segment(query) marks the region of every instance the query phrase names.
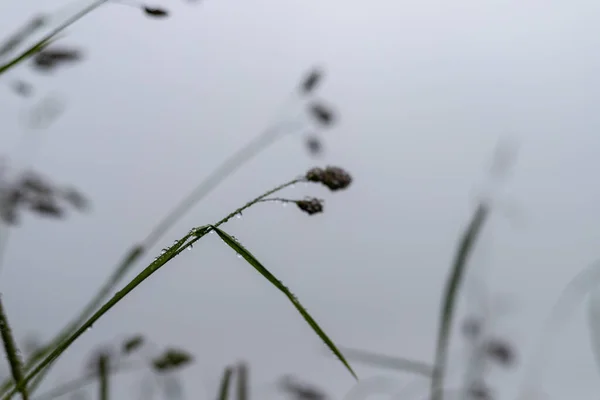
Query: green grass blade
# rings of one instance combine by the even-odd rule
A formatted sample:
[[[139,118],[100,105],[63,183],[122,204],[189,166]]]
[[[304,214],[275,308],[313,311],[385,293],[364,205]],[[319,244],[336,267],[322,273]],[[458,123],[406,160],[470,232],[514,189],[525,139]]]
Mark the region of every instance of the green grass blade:
[[[25,378],[24,375],[22,362],[20,356],[20,352],[17,346],[5,312],[3,303],[0,297],[0,333],[13,378],[15,383],[19,385],[19,390],[23,400],[28,400],[29,397],[26,385],[24,383]]]
[[[450,332],[453,320],[455,305],[458,298],[459,291],[466,268],[468,259],[475,244],[477,238],[489,213],[487,205],[482,203],[477,208],[458,246],[452,267],[446,283],[441,310],[434,369],[431,381],[431,400],[442,400],[443,392],[437,388],[443,388],[448,349],[450,337]]]
[[[433,366],[424,362],[398,357],[385,355],[357,349],[344,348],[340,348],[344,353],[347,359],[354,360],[361,363],[380,368],[390,369],[420,375],[427,378],[431,378],[433,371]]]
[[[227,367],[224,371],[221,381],[218,398],[218,400],[227,400],[228,396],[231,378],[233,371],[232,367]]]
[[[53,349],[25,378],[23,383],[14,388],[2,399],[8,399],[18,390],[19,390],[33,379],[55,360],[89,328],[106,313],[111,309],[127,295],[159,269],[182,251],[189,244],[188,241],[191,237],[197,237],[205,235],[209,230],[205,228],[200,228],[189,233],[170,247],[123,288],[118,292],[108,301],[71,335],[60,344]]]
[[[240,362],[237,366],[236,370],[237,374],[237,400],[248,400],[248,365],[244,362]]]
[[[269,271],[245,248],[228,234],[217,227],[212,227],[224,242],[240,255],[264,277],[278,289],[283,292],[314,331],[326,345],[344,365],[354,378],[359,379],[343,355],[336,346],[333,341],[329,338],[312,317],[305,309],[287,287],[280,281]]]

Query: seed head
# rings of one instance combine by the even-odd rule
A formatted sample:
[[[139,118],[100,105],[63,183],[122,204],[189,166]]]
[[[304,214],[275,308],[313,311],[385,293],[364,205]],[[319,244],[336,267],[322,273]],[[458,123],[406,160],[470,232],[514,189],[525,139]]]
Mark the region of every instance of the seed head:
[[[313,168],[307,172],[306,177],[308,181],[321,183],[329,188],[330,190],[335,191],[345,189],[352,183],[352,178],[350,174],[341,168],[333,166],[329,166],[324,169],[318,168]]]
[[[485,350],[489,357],[500,364],[506,367],[513,365],[516,361],[516,355],[514,350],[512,346],[507,342],[503,340],[499,339],[490,339],[486,345]]]
[[[309,72],[303,81],[300,89],[303,94],[309,94],[314,91],[322,79],[323,75],[323,71],[319,68],[315,68]]]
[[[52,48],[46,48],[37,53],[33,58],[33,64],[36,69],[46,71],[50,70],[61,64],[77,62],[82,59],[82,52],[76,49],[63,47],[56,47]]]
[[[309,105],[309,113],[321,126],[328,127],[334,124],[336,120],[336,116],[334,112],[331,108],[326,105],[322,103],[313,103]]]
[[[306,140],[306,145],[308,150],[311,155],[319,155],[322,153],[323,149],[323,145],[321,141],[318,137],[314,136],[309,136]]]
[[[296,205],[303,211],[310,215],[323,212],[323,201],[319,199],[315,198],[308,198],[304,200],[300,200],[296,201]]]
[[[7,180],[6,178],[0,177],[0,219],[10,225],[15,225],[19,222],[20,212],[27,209],[35,214],[56,218],[60,218],[64,216],[65,212],[65,207],[69,205],[80,210],[84,209],[87,202],[83,195],[73,189],[61,189],[40,175],[32,171],[28,171],[22,173],[14,179]]]

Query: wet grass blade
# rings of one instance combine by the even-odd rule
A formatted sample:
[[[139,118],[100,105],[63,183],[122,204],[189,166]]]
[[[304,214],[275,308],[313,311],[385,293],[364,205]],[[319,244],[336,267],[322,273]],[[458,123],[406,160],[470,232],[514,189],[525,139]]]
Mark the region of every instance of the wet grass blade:
[[[385,355],[357,349],[341,348],[347,359],[354,360],[374,367],[383,368],[420,375],[427,378],[431,377],[433,373],[433,366],[424,362],[398,357]]]
[[[0,297],[0,333],[6,354],[7,359],[9,363],[13,379],[16,384],[20,385],[20,392],[23,400],[28,400],[29,396],[26,386],[24,383],[24,376],[23,367],[20,356],[20,352],[17,346],[5,312],[3,303]]]
[[[307,322],[313,330],[342,363],[355,379],[359,379],[343,355],[333,342],[320,327],[312,317],[300,303],[290,290],[269,271],[245,248],[228,234],[217,227],[212,227],[222,240],[241,256],[263,276],[285,295]]]
[[[159,257],[141,272],[131,281],[93,314],[88,320],[71,335],[56,347],[34,368],[28,373],[23,382],[15,387],[3,397],[4,400],[11,398],[14,393],[20,390],[31,381],[54,361],[89,328],[98,320],[145,280],[185,249],[189,244],[188,240],[193,237],[197,239],[204,235],[209,231],[204,227],[190,232],[163,252]]]
[[[227,400],[228,396],[231,378],[233,371],[232,367],[227,367],[224,371],[221,381],[219,393],[218,398],[218,400]]]
[[[442,400],[443,392],[438,390],[438,388],[443,388],[450,334],[456,302],[458,298],[460,288],[466,268],[468,260],[477,238],[489,213],[489,209],[486,204],[481,203],[476,210],[472,218],[459,243],[452,267],[446,283],[441,310],[434,369],[431,381],[431,400]]]

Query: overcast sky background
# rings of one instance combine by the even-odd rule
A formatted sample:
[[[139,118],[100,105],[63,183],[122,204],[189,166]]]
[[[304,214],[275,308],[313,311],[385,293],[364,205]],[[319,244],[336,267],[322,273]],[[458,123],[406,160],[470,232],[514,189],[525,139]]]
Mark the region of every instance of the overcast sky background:
[[[600,164],[599,68],[600,4],[596,1],[437,0],[405,1],[212,0],[195,4],[178,1],[157,3],[173,13],[168,20],[148,20],[136,8],[106,5],[69,29],[63,43],[85,48],[86,61],[44,77],[22,66],[2,78],[6,84],[16,77],[31,79],[41,97],[56,95],[65,101],[65,113],[47,129],[31,132],[22,122],[36,101],[18,99],[3,85],[1,150],[12,159],[22,156],[56,182],[74,184],[93,200],[93,212],[60,222],[28,218],[11,236],[0,281],[0,288],[17,335],[50,338],[87,300],[131,244],[143,238],[160,218],[218,163],[266,126],[311,66],[322,65],[328,73],[318,94],[340,113],[340,123],[322,136],[327,151],[321,160],[307,155],[300,133],[280,141],[225,182],[173,228],[135,270],[192,227],[213,222],[251,198],[317,165],[337,164],[352,172],[355,181],[349,190],[333,194],[321,188],[299,186],[284,193],[288,197],[318,196],[326,198],[326,213],[309,217],[292,207],[264,203],[224,226],[290,287],[337,344],[432,361],[441,291],[456,242],[472,210],[499,137],[511,137],[519,142],[519,158],[502,194],[516,203],[523,214],[515,221],[498,214],[486,231],[476,262],[487,269],[489,295],[508,297],[513,305],[496,332],[513,340],[524,359],[552,305],[568,281],[600,254],[600,191],[596,179]],[[288,372],[319,385],[339,399],[354,385],[351,376],[329,355],[287,300],[215,237],[209,237],[162,269],[124,300],[64,354],[44,387],[76,377],[94,346],[117,342],[125,335],[143,331],[159,346],[178,345],[194,353],[197,363],[183,372],[186,398],[214,398],[223,366],[239,360],[249,361],[256,398],[281,398],[268,385]],[[560,337],[542,384],[550,399],[596,399],[600,391],[600,376],[595,366],[584,312],[581,308]],[[8,35],[36,12],[53,12],[61,5],[51,0],[23,0],[4,4],[0,19],[1,33]],[[503,398],[513,398],[522,370],[499,373]],[[123,378],[114,398],[138,398],[139,376]],[[464,367],[464,341],[455,335],[452,356]],[[391,374],[356,364],[360,377]],[[24,154],[18,151],[23,135],[38,135]],[[74,3],[56,14],[56,22],[83,3]],[[395,375],[399,386],[410,378]],[[289,112],[302,113],[301,104]]]

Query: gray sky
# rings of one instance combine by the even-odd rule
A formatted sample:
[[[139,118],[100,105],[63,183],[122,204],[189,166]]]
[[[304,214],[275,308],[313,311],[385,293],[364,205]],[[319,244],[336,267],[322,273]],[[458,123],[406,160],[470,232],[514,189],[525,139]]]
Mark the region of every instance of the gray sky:
[[[340,124],[323,134],[327,154],[319,161],[307,156],[300,134],[279,142],[218,188],[169,232],[154,253],[195,226],[215,221],[250,198],[317,165],[336,164],[348,169],[356,179],[349,191],[332,194],[318,187],[297,187],[284,193],[291,198],[312,194],[326,198],[326,213],[309,218],[292,207],[264,203],[225,226],[295,292],[336,343],[386,353],[432,361],[441,291],[457,238],[472,210],[497,140],[506,135],[519,140],[519,162],[502,192],[523,211],[517,225],[499,214],[485,233],[476,263],[486,270],[491,294],[508,295],[515,306],[498,327],[525,353],[537,337],[543,319],[567,282],[598,256],[600,196],[593,173],[600,168],[600,116],[594,106],[600,99],[598,1],[390,1],[212,0],[203,4],[159,3],[172,11],[170,20],[147,20],[135,8],[107,5],[72,27],[63,42],[86,48],[86,62],[44,78],[22,67],[3,79],[30,77],[42,96],[57,94],[66,102],[66,112],[48,129],[35,131],[40,143],[26,152],[35,167],[57,181],[76,185],[93,199],[93,213],[70,216],[66,223],[29,218],[12,234],[0,284],[16,332],[22,337],[33,332],[48,339],[78,310],[132,243],[143,238],[158,220],[216,164],[264,128],[310,66],[322,65],[328,73],[318,95],[340,112]],[[286,299],[214,237],[209,237],[161,270],[114,309],[62,357],[46,387],[77,375],[91,348],[136,332],[146,332],[157,345],[178,345],[190,350],[198,362],[184,372],[187,399],[214,395],[223,366],[241,359],[249,361],[257,396],[277,398],[266,386],[281,374],[291,373],[322,386],[340,399],[354,383],[337,361],[324,355],[320,343]],[[597,399],[600,381],[591,350],[585,314],[581,308],[559,339],[542,384],[549,398]],[[33,106],[5,91],[2,101],[2,153],[16,158],[19,139],[32,132],[23,127],[21,115]],[[7,35],[36,11],[55,11],[55,1],[24,0],[0,13],[2,32]],[[499,374],[503,397],[512,398],[522,369]],[[126,378],[118,392],[124,398],[136,393],[136,379]],[[456,335],[452,354],[464,367],[464,343]],[[361,378],[388,373],[355,365]]]

